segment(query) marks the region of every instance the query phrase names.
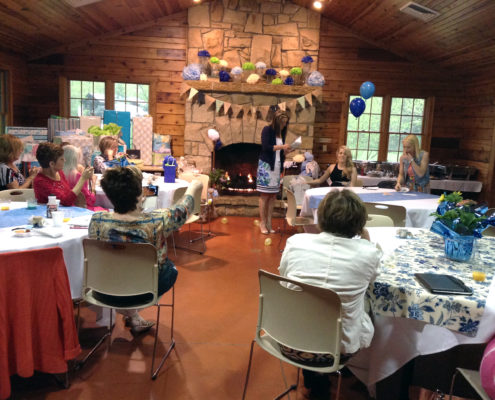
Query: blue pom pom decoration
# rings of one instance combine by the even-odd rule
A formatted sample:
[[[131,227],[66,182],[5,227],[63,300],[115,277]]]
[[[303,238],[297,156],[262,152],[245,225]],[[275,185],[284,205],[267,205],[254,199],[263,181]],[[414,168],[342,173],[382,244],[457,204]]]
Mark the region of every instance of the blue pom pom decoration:
[[[228,72],[226,71],[220,71],[219,74],[219,78],[220,82],[228,82],[230,80],[230,76]]]
[[[304,57],[300,60],[304,63],[312,63],[314,61],[312,57],[310,56],[306,56]]]
[[[289,76],[285,79],[284,84],[285,85],[294,85],[294,79],[290,76]]]
[[[324,86],[325,82],[325,80],[323,76],[320,72],[316,71],[313,71],[309,76],[307,80],[307,84],[310,86]]]
[[[202,50],[198,51],[198,56],[201,57],[206,57],[210,58],[210,53],[206,50]]]
[[[275,69],[267,69],[265,72],[266,75],[276,75],[277,73]]]
[[[182,75],[184,80],[198,80],[200,79],[201,71],[201,66],[198,64],[191,64],[185,67],[184,67]]]
[[[241,67],[237,66],[233,68],[232,67],[231,73],[235,75],[242,74],[243,71]]]

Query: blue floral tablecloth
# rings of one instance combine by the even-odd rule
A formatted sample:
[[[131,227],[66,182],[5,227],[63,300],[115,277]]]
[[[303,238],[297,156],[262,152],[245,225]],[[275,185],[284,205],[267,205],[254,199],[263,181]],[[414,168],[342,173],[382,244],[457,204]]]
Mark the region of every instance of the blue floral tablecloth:
[[[6,211],[0,211],[0,228],[2,228],[29,224],[29,220],[31,216],[46,216],[46,205],[38,205],[35,209],[19,208]],[[66,216],[72,218],[93,213],[94,212],[85,208],[73,207],[66,207],[60,206],[58,210],[64,211]]]
[[[430,324],[437,325],[472,336],[476,335],[484,310],[486,301],[495,270],[495,238],[483,238],[477,241],[474,261],[463,263],[450,260],[444,256],[444,245],[443,238],[436,234],[429,232],[424,232],[406,241],[391,254],[383,259],[380,269],[380,274],[375,282],[368,288],[367,297],[373,313],[377,315],[409,318],[423,321]],[[421,286],[415,278],[413,274],[426,272],[453,275],[473,289],[473,296],[432,294]],[[488,270],[487,279],[483,282],[475,282],[472,277],[473,263],[481,263]]]

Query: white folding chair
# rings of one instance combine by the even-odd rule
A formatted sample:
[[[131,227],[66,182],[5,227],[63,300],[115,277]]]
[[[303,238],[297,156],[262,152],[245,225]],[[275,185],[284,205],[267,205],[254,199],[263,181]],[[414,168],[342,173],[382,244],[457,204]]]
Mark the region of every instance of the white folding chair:
[[[365,227],[394,227],[394,221],[389,216],[381,215],[368,214],[367,223],[366,221]]]
[[[34,189],[13,189],[7,190],[0,191],[0,201],[9,200],[13,202],[21,202],[31,200],[35,200]]]
[[[151,378],[155,380],[164,363],[175,346],[174,334],[174,304],[175,290],[172,286],[170,303],[158,303],[158,265],[156,248],[152,244],[146,243],[112,242],[89,239],[83,239],[84,256],[83,299],[89,303],[110,309],[110,322],[108,330],[105,334],[82,360],[78,362],[77,368],[81,368],[108,336],[112,335],[112,309],[142,309],[153,305],[157,306],[157,312],[151,371]],[[170,344],[158,367],[154,369],[156,351],[160,321],[160,311],[163,306],[171,308],[171,329]]]
[[[175,205],[184,195],[187,189],[187,187],[179,187],[181,188],[177,188],[174,193],[173,196],[172,204]],[[174,250],[174,254],[176,257],[176,248],[174,236],[173,231],[170,235],[172,242]]]
[[[298,368],[297,382],[275,398],[280,399],[291,391],[297,389],[299,378],[299,369],[301,368],[322,373],[339,373],[336,398],[339,399],[341,380],[340,370],[344,365],[340,363],[341,327],[341,302],[339,296],[332,290],[310,285],[259,270],[258,274],[260,283],[259,308],[255,339],[251,343],[249,360],[242,399],[245,399],[252,361],[254,343],[256,342],[261,348],[277,358]],[[307,365],[288,358],[282,353],[279,344],[301,352],[326,354],[334,359],[332,365],[316,366],[316,364]]]
[[[304,226],[308,226],[315,225],[312,218],[296,216],[298,211],[296,201],[294,194],[290,189],[286,189],[287,202],[286,205],[286,216],[284,220],[284,225],[281,234],[278,246],[280,250],[280,245],[282,241],[283,236],[286,232],[287,225],[291,227]]]
[[[390,217],[393,221],[393,226],[398,227],[405,227],[406,219],[406,208],[402,206],[394,205],[379,203],[372,203],[364,202],[368,214],[378,215],[382,215]]]

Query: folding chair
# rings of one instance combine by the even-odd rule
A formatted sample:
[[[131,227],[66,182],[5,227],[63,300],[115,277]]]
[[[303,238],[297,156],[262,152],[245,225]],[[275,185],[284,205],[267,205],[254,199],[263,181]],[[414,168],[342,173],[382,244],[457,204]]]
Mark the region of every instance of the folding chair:
[[[187,187],[181,187],[176,189],[173,195],[172,205],[175,205],[184,195],[187,189]],[[170,235],[171,239],[172,237],[172,242],[174,250],[174,254],[176,257],[176,248],[174,236],[173,231]]]
[[[9,200],[13,202],[21,202],[31,200],[35,200],[35,198],[34,189],[12,189],[10,190],[6,190],[0,191],[0,201]]]
[[[389,216],[381,215],[368,214],[367,223],[366,221],[365,227],[394,227],[394,221]]]
[[[171,351],[175,347],[174,332],[174,304],[175,290],[172,286],[172,297],[171,302],[166,304],[158,303],[158,266],[156,249],[152,244],[146,243],[112,242],[89,239],[83,239],[84,257],[83,300],[95,305],[111,309],[142,309],[153,305],[157,306],[157,312],[151,371],[151,378],[155,379]],[[154,367],[160,321],[160,311],[163,306],[171,307],[171,329],[170,344],[155,371]],[[103,336],[83,359],[77,365],[78,370],[91,357],[107,337],[111,337],[112,331],[112,313],[111,311],[109,328]],[[103,298],[100,294],[107,295]],[[107,296],[112,296],[110,300]]]
[[[399,227],[405,227],[406,219],[406,208],[402,206],[394,205],[379,203],[372,203],[364,202],[368,215],[372,214],[375,215],[382,215],[390,217],[394,221],[392,226]]]
[[[341,380],[340,369],[344,366],[340,362],[341,328],[341,302],[339,297],[333,290],[317,287],[259,270],[258,274],[260,283],[259,308],[255,339],[251,343],[249,360],[242,399],[245,399],[252,361],[254,343],[256,342],[261,348],[277,358],[298,368],[297,382],[288,388],[275,399],[280,399],[293,390],[297,389],[299,378],[299,368],[324,373],[338,373],[338,379],[336,399],[339,399]],[[310,353],[318,353],[333,356],[333,364],[320,366],[303,364],[288,358],[282,353],[279,344],[283,345],[295,350]]]

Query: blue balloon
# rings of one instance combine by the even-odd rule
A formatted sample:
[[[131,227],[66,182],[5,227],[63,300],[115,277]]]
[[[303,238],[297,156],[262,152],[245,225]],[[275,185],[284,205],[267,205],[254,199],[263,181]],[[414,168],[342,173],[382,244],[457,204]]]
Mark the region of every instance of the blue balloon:
[[[373,96],[375,91],[375,87],[373,83],[368,81],[365,82],[361,84],[360,91],[361,96],[365,99],[367,99]]]
[[[360,98],[356,98],[351,101],[350,106],[350,110],[353,115],[357,118],[363,113],[366,107],[365,101]]]

